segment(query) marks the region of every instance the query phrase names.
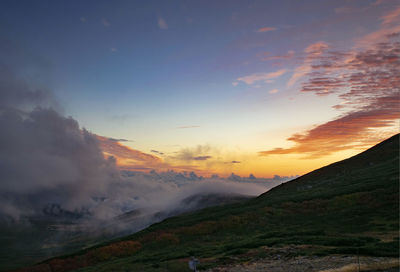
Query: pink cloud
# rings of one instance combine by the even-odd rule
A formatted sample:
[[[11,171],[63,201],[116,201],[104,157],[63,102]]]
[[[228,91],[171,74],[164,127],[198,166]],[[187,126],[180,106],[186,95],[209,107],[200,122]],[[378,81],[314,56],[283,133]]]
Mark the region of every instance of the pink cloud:
[[[109,27],[110,26],[110,22],[106,19],[104,18],[102,19],[102,23],[105,27]]]
[[[391,11],[383,15],[381,18],[382,21],[379,30],[375,31],[357,39],[355,44],[354,49],[358,49],[367,48],[372,45],[373,45],[378,41],[384,42],[390,39],[395,35],[400,33],[400,5]]]
[[[277,29],[274,27],[264,27],[260,28],[256,31],[259,32],[265,32],[274,31]]]
[[[382,17],[382,24],[385,25],[389,25],[393,23],[398,23],[400,18],[400,6],[397,7],[397,8],[388,13],[383,16]]]
[[[316,57],[320,55],[326,50],[330,47],[329,46],[326,42],[320,41],[319,42],[311,44],[307,47],[305,48],[304,52],[307,53],[307,57],[309,58]]]
[[[327,47],[322,44],[309,46],[306,50],[308,55],[304,64],[297,69],[292,77],[308,76],[308,78],[302,85],[301,91],[315,94],[319,96],[337,95],[343,102],[333,107],[336,109],[347,110],[336,118],[302,133],[296,133],[287,139],[295,144],[289,148],[279,148],[258,152],[264,156],[276,154],[301,154],[309,158],[316,158],[328,155],[343,150],[358,148],[364,149],[398,132],[398,125],[400,117],[400,44],[397,40],[397,35],[386,37],[385,41],[378,40],[376,44],[371,44],[366,48],[344,52],[327,51]]]
[[[275,94],[279,92],[279,90],[277,89],[273,89],[268,92],[271,94]]]
[[[314,59],[319,57],[324,52],[329,48],[328,44],[322,41],[320,41],[315,43],[311,44],[304,49],[304,51],[306,54],[303,64],[297,67],[291,77],[287,83],[287,87],[292,87],[297,81],[308,74],[312,69],[312,63]]]
[[[267,83],[268,83],[269,80],[279,77],[287,72],[287,70],[285,69],[281,69],[279,70],[274,72],[266,73],[257,73],[250,75],[238,78],[237,77],[237,81],[241,81],[244,82],[249,85],[256,83],[254,82],[263,81]]]
[[[283,55],[271,56],[266,56],[262,58],[263,61],[274,60],[284,60],[293,58],[295,54],[295,51],[291,50],[290,50],[286,53],[288,54]]]
[[[311,71],[311,64],[307,63],[304,63],[304,64],[296,68],[294,72],[289,80],[287,84],[288,87],[292,87],[298,80],[306,75],[307,75],[307,73]]]
[[[159,17],[158,20],[158,26],[159,28],[164,30],[168,29],[168,26],[166,22],[163,18]]]

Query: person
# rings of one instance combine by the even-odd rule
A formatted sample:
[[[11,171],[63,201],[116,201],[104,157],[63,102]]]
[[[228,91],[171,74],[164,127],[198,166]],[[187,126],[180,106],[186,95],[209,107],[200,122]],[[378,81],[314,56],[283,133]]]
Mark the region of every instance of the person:
[[[189,268],[194,271],[197,272],[197,265],[200,263],[198,259],[193,256],[192,256],[188,263],[189,264]]]

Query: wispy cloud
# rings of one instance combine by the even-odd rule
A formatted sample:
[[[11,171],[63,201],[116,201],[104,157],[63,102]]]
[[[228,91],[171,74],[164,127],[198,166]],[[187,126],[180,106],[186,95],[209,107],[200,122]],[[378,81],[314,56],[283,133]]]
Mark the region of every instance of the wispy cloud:
[[[201,126],[195,125],[187,125],[185,126],[180,126],[175,128],[180,129],[187,129],[194,128],[198,128]]]
[[[164,155],[164,153],[160,151],[152,149],[151,151],[150,149],[150,152],[161,155]]]
[[[263,27],[258,29],[257,28],[257,32],[265,32],[274,31],[277,29],[274,27]]]
[[[201,161],[210,159],[213,157],[209,155],[204,155],[206,156],[199,156],[193,157],[193,160]]]
[[[285,69],[281,69],[279,70],[274,72],[266,73],[257,73],[250,75],[242,77],[237,78],[237,81],[241,81],[249,85],[254,84],[254,83],[259,81],[263,81],[267,83],[270,83],[270,80],[275,78],[279,77],[287,72],[287,70]]]
[[[394,37],[392,36],[400,33],[400,5],[394,9],[381,17],[381,24],[379,29],[373,32],[361,37],[357,39],[354,48],[357,49],[363,49],[368,48],[373,45],[378,41],[383,42]]]
[[[110,26],[110,22],[106,19],[104,17],[101,21],[101,23],[104,25],[102,26],[109,27]]]
[[[400,4],[399,6],[390,12],[382,16],[382,24],[385,25],[389,25],[393,23],[398,23],[400,15]]]
[[[80,21],[83,23],[87,22],[87,19],[84,17],[80,17]]]
[[[342,7],[338,7],[334,9],[334,12],[340,14],[346,14],[351,13],[360,12],[364,9],[361,9],[358,7],[344,6]]]
[[[321,41],[314,43],[305,48],[304,51],[306,54],[303,64],[297,67],[291,77],[287,83],[287,87],[292,87],[297,81],[308,74],[311,70],[312,62],[322,54],[323,54],[323,52],[329,48],[328,44],[322,41]]]
[[[168,29],[168,26],[165,20],[161,17],[159,17],[158,20],[158,26],[159,28],[164,30]]]
[[[125,139],[119,138],[119,139],[108,137],[107,139],[111,141],[118,142],[132,142],[132,140]]]
[[[285,60],[293,58],[295,54],[295,52],[296,51],[290,50],[285,55],[281,55],[269,56],[268,52],[263,54],[261,59],[264,61],[275,60]]]
[[[279,92],[279,90],[277,89],[273,89],[268,92],[271,94],[275,94]]]
[[[116,48],[111,48],[110,51],[113,52],[117,52],[119,50]]]
[[[137,162],[135,163],[141,164],[146,163],[146,165],[152,165],[156,163],[160,163],[161,159],[153,155],[142,152],[121,144],[118,142],[124,141],[128,141],[124,139],[117,139],[100,136],[97,136],[101,150],[107,155],[114,156],[117,160],[124,161]]]

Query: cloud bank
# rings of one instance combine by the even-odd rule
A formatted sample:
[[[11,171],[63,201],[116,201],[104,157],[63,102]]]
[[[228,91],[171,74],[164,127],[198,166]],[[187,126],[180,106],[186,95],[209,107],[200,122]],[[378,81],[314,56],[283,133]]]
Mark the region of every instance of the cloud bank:
[[[84,129],[80,129],[78,123],[74,119],[64,117],[50,107],[42,107],[51,104],[52,98],[50,92],[30,87],[25,81],[16,79],[8,69],[4,68],[0,72],[0,128],[0,150],[0,175],[2,179],[0,186],[0,212],[17,217],[21,214],[35,213],[35,206],[43,205],[47,202],[58,202],[68,209],[74,210],[86,205],[90,205],[91,199],[87,197],[88,194],[93,195],[101,194],[106,187],[106,181],[117,174],[113,158],[105,159],[94,135]]]

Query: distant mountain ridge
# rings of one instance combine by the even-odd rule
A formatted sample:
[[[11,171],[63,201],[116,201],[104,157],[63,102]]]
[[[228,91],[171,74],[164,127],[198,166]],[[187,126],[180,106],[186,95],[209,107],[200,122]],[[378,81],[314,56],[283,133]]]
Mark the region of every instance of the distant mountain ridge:
[[[396,177],[396,173],[399,169],[394,167],[387,172],[380,171],[383,163],[394,162],[399,160],[399,133],[368,149],[352,157],[329,165],[313,171],[291,181],[277,186],[269,191],[261,195],[258,199],[268,199],[269,203],[275,201],[284,194],[290,199],[290,192],[295,189],[298,192],[302,190],[309,192],[305,196],[306,199],[311,191],[326,197],[335,193],[331,192],[324,193],[317,191],[322,187],[325,192],[329,188],[341,186],[342,187],[350,186],[354,186],[358,182],[364,181],[359,187],[354,187],[353,190],[357,192],[357,188],[364,190],[367,182],[372,188],[380,187],[378,183],[374,183],[371,179],[375,176],[391,178]],[[361,174],[369,169],[378,169],[368,180],[364,180]],[[341,182],[332,182],[339,179],[342,178]],[[299,197],[296,194],[296,199]]]

